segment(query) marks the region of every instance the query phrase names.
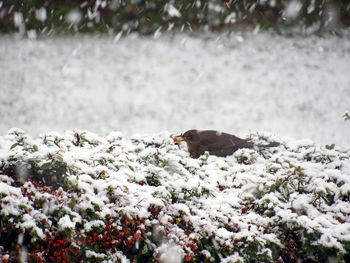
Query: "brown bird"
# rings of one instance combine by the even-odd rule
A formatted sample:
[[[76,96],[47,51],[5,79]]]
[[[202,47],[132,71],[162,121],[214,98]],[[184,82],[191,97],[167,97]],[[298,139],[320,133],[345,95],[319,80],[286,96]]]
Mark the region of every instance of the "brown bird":
[[[252,148],[255,146],[266,148],[267,147],[274,147],[280,145],[276,141],[266,145],[255,145],[254,143],[244,139],[239,138],[233,135],[213,130],[205,130],[201,131],[193,129],[173,138],[174,142],[186,141],[191,157],[197,158],[203,154],[207,151],[212,155],[223,157],[233,154],[237,150],[243,148]]]

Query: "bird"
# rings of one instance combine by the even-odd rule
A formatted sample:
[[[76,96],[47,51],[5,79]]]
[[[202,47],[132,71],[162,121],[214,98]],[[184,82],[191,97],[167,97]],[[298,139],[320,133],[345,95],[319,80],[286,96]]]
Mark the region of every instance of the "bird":
[[[191,157],[198,158],[202,155],[207,151],[210,155],[214,155],[220,157],[225,157],[232,154],[239,149],[244,148],[253,148],[256,146],[260,148],[275,147],[280,144],[277,142],[272,142],[266,145],[257,145],[250,141],[245,139],[242,139],[234,135],[214,130],[201,130],[191,129],[180,135],[173,138],[174,143],[178,143],[184,141],[187,143],[188,149]]]

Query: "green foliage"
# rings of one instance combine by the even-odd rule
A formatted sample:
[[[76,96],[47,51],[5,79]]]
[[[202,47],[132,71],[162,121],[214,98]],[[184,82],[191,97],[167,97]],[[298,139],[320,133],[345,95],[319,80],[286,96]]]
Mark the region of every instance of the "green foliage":
[[[251,26],[258,26],[262,28],[283,28],[300,24],[307,27],[316,27],[316,30],[322,30],[328,27],[327,16],[331,6],[339,15],[339,22],[338,27],[346,27],[350,25],[350,5],[347,0],[336,1],[326,0],[306,1],[300,0],[297,12],[293,17],[285,17],[285,11],[292,0],[288,1],[276,0],[217,1],[211,0],[187,0],[173,1],[167,0],[157,1],[143,0],[133,1],[129,0],[79,1],[67,1],[53,0],[49,1],[29,0],[25,1],[17,0],[13,1],[3,1],[0,8],[0,32],[16,32],[20,26],[25,30],[35,30],[37,34],[67,33],[84,32],[100,32],[116,34],[120,32],[127,34],[131,32],[137,32],[143,35],[152,34],[157,31],[178,30],[187,30],[191,31],[203,28],[215,31],[236,28],[245,28]],[[23,25],[19,25],[20,21],[15,22],[15,17],[22,17]]]
[[[343,116],[344,121],[349,121],[350,119],[350,115],[348,111],[346,111]],[[349,13],[350,11],[350,6],[349,8]]]
[[[328,145],[324,146],[326,147],[326,149],[330,150],[334,149],[335,145],[336,144],[330,144],[332,145]]]

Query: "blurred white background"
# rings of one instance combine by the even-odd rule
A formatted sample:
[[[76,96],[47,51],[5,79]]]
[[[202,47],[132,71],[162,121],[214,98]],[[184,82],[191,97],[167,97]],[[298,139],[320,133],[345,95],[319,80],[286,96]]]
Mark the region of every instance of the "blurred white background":
[[[34,136],[47,131],[61,131],[73,129],[87,130],[104,135],[112,131],[121,131],[126,135],[155,133],[165,131],[180,133],[191,128],[221,130],[244,137],[250,132],[267,131],[278,135],[299,138],[309,138],[320,144],[334,144],[350,147],[350,122],[345,122],[342,117],[345,111],[350,109],[350,37],[287,37],[266,33],[236,33],[229,36],[203,34],[199,37],[180,34],[174,36],[164,35],[157,39],[139,37],[132,35],[117,41],[111,37],[86,36],[36,40],[20,39],[8,36],[0,36],[0,132],[3,136],[11,127],[20,127]]]

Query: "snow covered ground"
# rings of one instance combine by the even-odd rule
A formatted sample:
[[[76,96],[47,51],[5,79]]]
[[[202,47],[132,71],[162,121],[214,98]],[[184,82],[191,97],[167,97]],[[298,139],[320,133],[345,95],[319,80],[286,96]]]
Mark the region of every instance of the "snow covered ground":
[[[39,133],[55,130],[59,132],[72,129],[85,129],[104,135],[112,131],[121,131],[127,136],[138,133],[157,133],[162,131],[181,132],[191,128],[219,129],[244,137],[250,132],[267,131],[284,136],[299,138],[310,138],[318,143],[325,144],[335,143],[341,146],[350,147],[350,124],[342,119],[344,112],[350,109],[350,37],[291,37],[279,36],[268,33],[235,33],[228,36],[209,35],[193,36],[182,34],[171,36],[162,36],[157,39],[132,36],[116,41],[111,37],[84,36],[74,37],[61,37],[38,40],[19,39],[14,37],[0,36],[0,134],[6,134],[11,127],[20,127],[36,137]]]

